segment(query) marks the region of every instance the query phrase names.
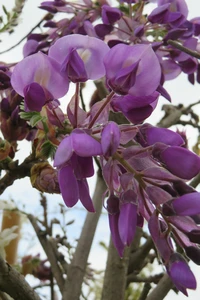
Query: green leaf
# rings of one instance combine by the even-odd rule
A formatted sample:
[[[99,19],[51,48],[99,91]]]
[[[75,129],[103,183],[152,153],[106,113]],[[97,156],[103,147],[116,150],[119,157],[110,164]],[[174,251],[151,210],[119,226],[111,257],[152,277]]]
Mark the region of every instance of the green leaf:
[[[57,147],[48,140],[44,142],[41,149],[41,155],[45,157],[45,158],[49,158],[53,159],[54,156],[56,151]]]
[[[46,118],[43,116],[41,116],[39,112],[35,112],[36,111],[32,112],[21,112],[19,113],[21,118],[30,122],[30,124],[32,127],[36,126],[36,124],[40,121],[45,121]]]
[[[20,112],[19,114],[22,120],[23,119],[29,121],[35,114],[39,114],[36,112]],[[20,107],[21,109],[21,106]]]
[[[44,119],[44,117],[39,114],[36,114],[32,116],[30,120],[30,124],[32,127],[36,126],[36,124],[40,121]]]
[[[2,8],[5,14],[8,15],[8,12],[5,6],[3,5],[2,4]]]

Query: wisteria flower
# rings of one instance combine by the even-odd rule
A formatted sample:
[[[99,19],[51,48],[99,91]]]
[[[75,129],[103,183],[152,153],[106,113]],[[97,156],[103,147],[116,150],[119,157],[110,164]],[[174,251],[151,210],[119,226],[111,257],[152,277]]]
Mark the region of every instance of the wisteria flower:
[[[94,212],[92,201],[89,194],[89,190],[86,178],[93,176],[94,172],[92,158],[92,156],[101,155],[102,151],[101,144],[89,135],[82,130],[76,129],[71,134],[71,135],[62,140],[57,150],[55,155],[54,166],[59,169],[58,173],[58,177],[61,193],[65,202],[67,206],[71,207],[75,205],[79,198],[88,211]]]
[[[87,36],[76,34],[66,36],[59,39],[49,50],[49,56],[57,61],[61,66],[61,72],[66,73],[69,78],[72,82],[84,82],[90,79],[97,80],[105,75],[105,68],[103,63],[103,59],[106,54],[109,50],[109,47],[102,41],[94,37]]]
[[[147,96],[153,94],[156,90],[160,82],[161,74],[161,70],[159,61],[151,46],[142,44],[133,46],[122,44],[118,44],[112,48],[105,57],[104,62],[106,69],[106,74],[107,84],[117,93],[123,95],[130,94],[137,97],[142,96]]]
[[[59,71],[60,66],[57,62],[43,53],[39,52],[25,58],[15,66],[14,70],[11,77],[11,82],[12,86],[18,94],[24,97],[25,103],[25,110],[30,111],[41,111],[42,107],[48,102],[58,98],[62,97],[66,94],[68,90],[69,84],[68,78],[63,76]]]
[[[175,253],[171,255],[170,262],[167,268],[167,270],[168,274],[173,282],[177,288],[179,290],[184,294],[187,296],[187,288],[192,289],[196,289],[196,284],[197,286],[196,280],[194,275],[190,269],[188,265],[181,255],[177,254],[179,253]]]

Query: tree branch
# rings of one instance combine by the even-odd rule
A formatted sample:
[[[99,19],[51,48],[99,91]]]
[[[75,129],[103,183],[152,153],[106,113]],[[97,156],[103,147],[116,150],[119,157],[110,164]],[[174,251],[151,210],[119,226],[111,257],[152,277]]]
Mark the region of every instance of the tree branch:
[[[171,288],[173,288],[173,284],[171,280],[167,274],[165,274],[154,289],[153,290],[146,299],[147,300],[153,300],[157,299],[161,300],[165,298],[165,297],[168,293]]]
[[[30,176],[30,171],[33,165],[37,162],[38,162],[38,159],[32,158],[31,154],[30,156],[25,159],[20,165],[18,165],[18,161],[15,161],[9,164],[8,166],[9,168],[7,171],[7,172],[0,180],[0,195],[4,192],[7,187],[12,185],[13,184],[15,180],[23,178],[27,176],[31,177]],[[9,166],[10,165],[11,165],[10,168]]]
[[[30,214],[28,215],[27,215],[31,223],[42,246],[46,254],[51,265],[52,272],[54,277],[55,277],[56,281],[61,292],[62,293],[64,282],[63,273],[58,263],[58,259],[50,241],[46,235],[47,234],[43,231],[41,229],[37,223],[35,218]]]
[[[47,13],[32,29],[22,38],[15,44],[9,48],[0,52],[0,54],[2,54],[10,51],[22,43],[35,29],[41,25],[43,21],[48,20],[52,18],[52,15],[49,13]]]
[[[87,213],[86,219],[79,239],[78,244],[71,263],[68,270],[67,279],[64,286],[63,295],[63,300],[69,299],[72,300],[79,300],[80,298],[82,284],[84,277],[87,265],[88,258],[96,229],[99,218],[101,213],[102,207],[102,195],[106,189],[106,185],[101,175],[98,173],[97,179],[96,186],[93,198],[93,202],[96,212],[97,213]]]
[[[35,292],[29,285],[26,281],[24,277],[18,272],[3,260],[3,259],[0,255],[0,290],[6,293],[12,297],[13,299],[28,300],[40,300],[39,296],[35,293]]]
[[[102,291],[102,295],[101,300],[123,300],[125,295],[126,283],[126,276],[128,267],[130,251],[130,248],[127,247],[124,251],[124,253],[123,258],[120,258],[118,253],[113,244],[112,239],[113,238],[110,238],[110,242],[108,255],[106,269],[104,278],[104,282]]]

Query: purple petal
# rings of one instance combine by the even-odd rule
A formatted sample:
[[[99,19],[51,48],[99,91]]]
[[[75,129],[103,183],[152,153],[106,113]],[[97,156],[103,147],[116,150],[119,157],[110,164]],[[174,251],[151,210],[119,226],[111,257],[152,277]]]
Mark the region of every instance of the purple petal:
[[[67,107],[67,115],[71,124],[74,126],[76,126],[83,123],[85,120],[87,116],[87,113],[82,109],[78,106],[77,113],[77,121],[75,118],[75,104],[76,106],[75,102],[76,96],[73,96]]]
[[[192,193],[187,194],[175,199],[172,204],[172,206],[177,215],[184,216],[190,216],[195,215],[200,213],[200,193],[196,192]]]
[[[154,127],[148,124],[144,124],[140,129],[141,133],[144,135],[147,142],[147,145],[152,145],[158,142],[173,146],[180,146],[184,145],[184,141],[183,139],[178,133],[174,132],[173,131],[166,128],[162,128]]]
[[[79,198],[79,193],[77,181],[74,174],[73,169],[72,170],[71,166],[65,166],[65,167],[59,170],[58,173],[58,179],[61,192],[63,198],[65,203],[68,207],[73,207],[77,202]]]
[[[181,69],[180,66],[176,65],[178,64],[172,60],[163,60],[162,64],[163,72],[165,80],[170,80],[174,79],[181,73]]]
[[[186,290],[187,288],[192,289],[196,289],[196,280],[193,274],[188,265],[185,261],[175,261],[170,267],[168,271],[168,273],[171,279],[177,288],[179,290],[184,294],[187,296],[187,292]]]
[[[181,147],[175,146],[171,146],[173,147],[169,147],[160,154],[161,159],[164,164],[165,164],[167,169],[175,175],[181,178],[186,179],[191,179],[199,173],[200,169],[200,159],[197,155],[186,149]]]
[[[29,40],[25,43],[25,44],[23,48],[23,56],[26,57],[36,52],[37,52],[38,45],[39,45],[38,41],[31,39]]]
[[[142,97],[137,97],[130,95],[123,96],[119,97],[115,97],[113,101],[112,102],[113,109],[116,111],[122,111],[126,118],[135,124],[141,123],[143,121],[148,117],[149,117],[155,108],[157,104],[157,100],[159,95],[159,93],[155,92],[151,95]]]
[[[122,241],[124,245],[128,245],[129,246],[133,240],[135,234],[137,222],[137,207],[135,204],[131,203],[124,203],[126,204],[122,204],[120,208],[120,212],[118,226],[119,233],[121,240]]]
[[[104,24],[110,24],[114,23],[121,18],[122,14],[122,13],[119,9],[114,7],[110,7],[109,5],[103,5],[102,8],[102,19]]]
[[[78,156],[74,153],[70,160],[70,162],[73,168],[77,179],[84,179],[88,177],[92,177],[94,174],[93,161],[92,157],[82,157]]]
[[[137,97],[130,94],[129,94],[125,96],[114,96],[112,99],[112,106],[115,110],[119,110],[125,112],[127,112],[133,109],[138,108],[144,107],[150,104],[159,98],[159,94],[158,92],[154,92],[153,94],[147,96],[143,96]]]
[[[70,135],[72,136],[72,140],[73,148],[76,154],[80,156],[85,157],[100,155],[102,154],[102,151],[101,144],[92,137],[84,132],[82,131],[75,131]]]
[[[43,53],[40,52],[29,56],[25,58],[15,66],[14,70],[11,77],[11,83],[16,92],[20,95],[24,97],[24,88],[28,85],[34,82],[38,83],[40,85],[48,91],[52,95],[56,98],[63,97],[68,90],[69,84],[68,79],[62,76],[59,71],[60,67],[58,63]]]
[[[87,180],[85,179],[81,180],[79,180],[77,181],[79,190],[79,194],[80,200],[85,208],[90,212],[95,212],[95,211],[89,192],[89,188],[87,182]]]
[[[104,62],[106,68],[106,72],[107,82],[112,84],[111,88],[115,88],[115,84],[113,87],[113,84],[119,73],[124,69],[138,62],[139,63],[136,75],[135,83],[130,89],[128,93],[134,96],[144,96],[151,95],[157,88],[160,82],[161,72],[160,65],[157,57],[150,45],[137,45],[131,46],[129,45],[119,44],[110,49],[110,50],[105,57]],[[126,90],[122,92],[126,94]],[[148,71],[151,70],[151,72]]]
[[[71,50],[71,49],[75,49],[82,60],[83,60],[88,78],[93,80],[98,79],[105,75],[105,68],[103,64],[103,59],[105,55],[109,50],[109,47],[102,41],[96,38],[77,34],[65,36],[57,40],[55,44],[51,46],[49,52],[49,56],[54,59],[61,64],[65,61],[66,57]]]
[[[71,157],[73,153],[72,136],[70,135],[62,140],[56,151],[54,159],[54,166],[59,168],[66,164],[69,160]]]
[[[119,213],[117,214],[110,214],[108,215],[109,219],[109,223],[112,239],[114,245],[118,252],[121,258],[122,257],[123,257],[124,248],[125,248],[124,244],[122,242],[119,234],[118,225]]]
[[[138,70],[139,62],[140,61],[136,61],[136,62],[129,66],[121,69],[122,70],[119,70],[114,79],[111,79],[107,82],[109,86],[111,86],[114,91],[119,94],[126,95],[134,84],[135,84],[137,71]]]
[[[66,73],[71,81],[75,83],[78,82],[84,82],[88,79],[84,64],[83,60],[81,58],[75,49],[72,49],[68,54],[62,64],[61,68],[61,72],[66,72]]]
[[[158,216],[154,213],[155,214],[151,215],[148,225],[151,236],[163,260],[168,261],[172,253],[173,249],[170,238],[167,236],[166,225],[163,220],[160,220]],[[164,229],[162,228],[163,226],[164,228]]]
[[[190,247],[186,247],[185,250],[186,254],[195,264],[200,265],[200,249],[194,246],[188,246]]]
[[[164,203],[172,198],[172,196],[168,193],[162,189],[156,186],[147,186],[146,191],[151,201],[157,206]]]
[[[107,156],[111,156],[116,152],[120,142],[120,130],[118,126],[115,122],[109,122],[104,128],[102,132],[101,139],[102,150],[104,155]]]
[[[46,100],[45,93],[43,89],[40,85],[35,82],[33,82],[25,87],[24,89],[25,105],[25,110],[28,111],[36,111],[40,112],[42,108],[45,104]]]

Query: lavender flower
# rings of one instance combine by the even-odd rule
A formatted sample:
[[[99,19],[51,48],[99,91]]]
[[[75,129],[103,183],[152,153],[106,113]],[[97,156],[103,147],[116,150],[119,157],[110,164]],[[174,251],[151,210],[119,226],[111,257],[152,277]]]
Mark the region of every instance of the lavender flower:
[[[89,79],[97,80],[105,75],[105,68],[103,64],[103,60],[104,56],[108,53],[109,47],[102,41],[96,38],[77,34],[72,35],[61,38],[50,48],[49,52],[49,56],[57,61],[61,66],[60,71],[66,74],[72,82],[83,82]]]
[[[64,96],[68,90],[69,83],[67,78],[61,75],[59,71],[60,66],[56,61],[50,58],[46,55],[40,52],[27,57],[17,64],[12,74],[11,78],[11,82],[12,86],[18,94],[24,97],[25,103],[25,110],[30,111],[40,111],[45,104],[54,99]]]
[[[58,179],[61,192],[64,200],[67,206],[71,207],[75,205],[79,198],[88,211],[94,212],[94,208],[89,194],[89,190],[86,178],[93,176],[94,172],[92,160],[92,156],[101,155],[102,151],[101,144],[89,135],[82,130],[76,129],[71,134],[71,135],[62,140],[56,152],[55,156],[54,165],[59,169],[58,174]]]
[[[145,44],[130,46],[122,44],[118,44],[112,48],[104,58],[104,62],[106,70],[106,76],[107,84],[117,93],[123,95],[129,94],[133,96],[140,97],[146,96],[150,95],[155,92],[160,82],[161,72],[160,65],[158,60],[155,54],[150,45],[143,45]]]

